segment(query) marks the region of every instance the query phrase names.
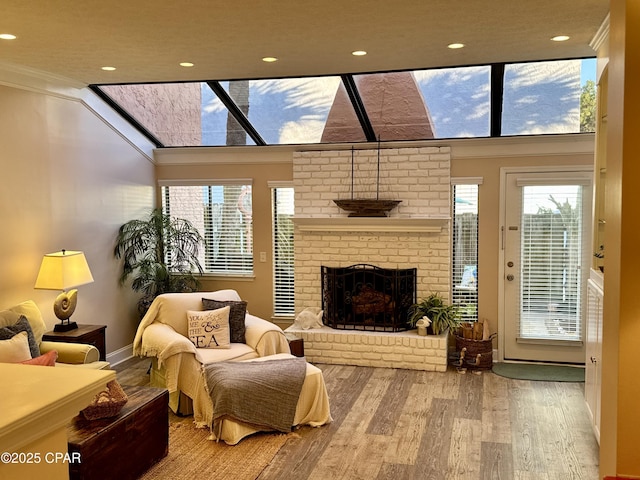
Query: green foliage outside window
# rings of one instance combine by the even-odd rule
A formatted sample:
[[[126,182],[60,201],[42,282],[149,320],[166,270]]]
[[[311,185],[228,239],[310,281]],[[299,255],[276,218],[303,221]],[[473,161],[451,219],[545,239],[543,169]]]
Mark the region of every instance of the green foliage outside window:
[[[595,132],[596,126],[596,91],[595,82],[592,80],[587,80],[582,89],[580,101],[580,132]]]

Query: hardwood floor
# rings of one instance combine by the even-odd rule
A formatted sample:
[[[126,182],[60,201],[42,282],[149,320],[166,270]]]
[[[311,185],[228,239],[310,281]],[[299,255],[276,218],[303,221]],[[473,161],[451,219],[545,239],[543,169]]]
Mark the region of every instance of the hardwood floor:
[[[590,425],[584,401],[583,383],[539,382],[506,379],[490,372],[461,374],[453,370],[444,373],[318,364],[323,371],[331,403],[333,423],[320,428],[302,427],[288,441],[258,478],[262,480],[303,479],[410,479],[504,479],[509,480],[598,479],[598,446]],[[120,383],[127,385],[148,385],[148,360],[132,359],[116,367]]]

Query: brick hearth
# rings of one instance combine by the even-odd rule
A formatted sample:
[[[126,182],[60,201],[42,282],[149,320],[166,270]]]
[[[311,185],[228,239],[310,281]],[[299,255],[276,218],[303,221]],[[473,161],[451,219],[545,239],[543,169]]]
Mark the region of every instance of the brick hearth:
[[[310,363],[317,363],[409,369],[418,370],[444,372],[447,367],[447,334],[424,336],[418,336],[415,329],[404,332],[381,332],[333,329],[329,327],[305,330],[293,325],[286,329],[287,332],[293,333],[303,339],[305,356]]]

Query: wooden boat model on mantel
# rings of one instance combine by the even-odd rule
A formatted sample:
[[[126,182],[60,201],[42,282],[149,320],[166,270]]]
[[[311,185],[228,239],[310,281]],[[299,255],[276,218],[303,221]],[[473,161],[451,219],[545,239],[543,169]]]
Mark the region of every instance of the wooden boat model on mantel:
[[[386,217],[391,210],[401,203],[401,200],[369,199],[338,199],[333,200],[336,205],[349,213],[348,217]]]
[[[383,199],[379,199],[380,174],[380,140],[378,139],[377,173],[376,198],[353,198],[354,192],[354,148],[351,149],[351,198],[347,199],[336,199],[332,201],[340,208],[348,212],[350,217],[386,217],[390,211],[403,201],[399,200]]]

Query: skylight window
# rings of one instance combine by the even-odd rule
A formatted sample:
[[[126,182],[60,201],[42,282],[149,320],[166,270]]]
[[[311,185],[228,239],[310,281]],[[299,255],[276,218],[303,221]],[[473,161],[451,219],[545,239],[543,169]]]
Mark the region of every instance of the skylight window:
[[[221,82],[222,86],[241,109],[247,109],[249,120],[267,144],[299,144],[322,143],[326,127],[332,128],[331,124],[326,124],[330,111],[341,83],[340,77],[314,77],[267,80],[244,80],[229,82]],[[360,128],[354,114],[352,124],[356,129]],[[360,139],[348,137],[342,141],[356,141]],[[350,103],[347,108],[352,110]]]
[[[594,131],[593,123],[583,120],[594,117],[592,97],[595,93],[595,59],[507,64],[351,75],[298,78],[91,86],[96,91],[160,147],[305,144],[416,140],[486,137],[490,136],[571,133]]]
[[[434,134],[435,138],[468,138],[489,136],[490,128],[491,66],[478,66],[474,67],[451,68],[432,70],[421,70],[413,72],[415,76],[426,106],[428,107],[435,130]]]
[[[583,91],[595,98],[595,88],[589,93],[589,80],[595,86],[595,59],[575,60],[511,64],[505,66],[502,126],[502,135],[529,135],[575,133],[594,130],[594,126],[585,128],[581,125],[585,108],[593,108],[595,101],[590,105],[584,101]]]

